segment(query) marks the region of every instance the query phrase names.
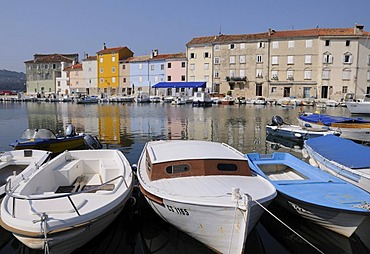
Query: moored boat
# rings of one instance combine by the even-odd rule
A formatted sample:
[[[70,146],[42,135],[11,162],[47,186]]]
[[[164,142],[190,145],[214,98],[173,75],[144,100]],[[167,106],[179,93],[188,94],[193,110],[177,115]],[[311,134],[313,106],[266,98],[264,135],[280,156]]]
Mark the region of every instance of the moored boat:
[[[18,185],[12,185],[10,181],[6,187],[7,194],[4,198],[1,207],[1,225],[25,245],[33,249],[43,249],[52,253],[69,253],[86,243],[102,231],[110,223],[115,219],[131,196],[133,187],[133,176],[129,162],[119,150],[81,150],[79,151],[66,151],[43,165],[27,179],[23,180]]]
[[[152,208],[163,219],[206,245],[210,248],[221,253],[243,253],[248,232],[254,227],[264,211],[256,202],[266,206],[271,202],[276,195],[276,189],[265,179],[250,172],[247,159],[239,152],[228,145],[214,142],[187,140],[171,140],[169,141],[156,141],[148,142],[144,148],[139,160],[137,176],[139,181],[141,191]]]
[[[317,129],[328,128],[332,130],[340,132],[340,137],[349,139],[357,141],[361,141],[370,142],[370,121],[367,121],[361,118],[334,116],[325,114],[311,113],[303,113],[298,116],[298,121],[300,126],[308,127],[313,129]]]
[[[95,104],[99,102],[99,98],[96,96],[84,96],[82,97],[77,99],[76,103],[79,104]]]
[[[281,153],[277,152],[272,154],[265,154],[251,153],[246,155],[249,161],[252,170],[269,180],[276,187],[278,194],[275,202],[289,211],[323,227],[347,237],[351,236],[365,219],[370,217],[370,197],[369,193],[318,168],[310,165],[288,153]]]
[[[345,104],[352,115],[353,114],[370,114],[370,94],[365,94],[363,99],[362,99],[358,101],[353,100],[351,101],[346,101]]]
[[[329,136],[323,137],[313,140],[307,140],[304,145],[304,157],[310,157],[309,161],[312,165],[320,167],[322,169],[363,189],[370,193],[370,147],[359,144],[349,140],[330,135]]]
[[[27,178],[41,166],[45,162],[50,158],[50,152],[41,150],[33,150],[27,149],[29,150],[7,151],[0,154],[0,197],[5,193],[4,188],[7,180],[11,179],[13,185],[19,183],[20,180]]]
[[[10,144],[15,150],[32,149],[45,150],[50,151],[54,153],[59,153],[68,150],[83,149],[87,148],[94,149],[101,149],[102,146],[98,139],[88,134],[80,133],[76,133],[75,129],[72,125],[68,125],[65,131],[65,135],[56,135],[52,130],[48,129],[26,129],[19,139],[14,142]]]
[[[192,104],[193,107],[208,107],[212,106],[213,101],[212,100],[209,94],[209,93],[204,92],[200,91],[196,91],[198,92],[195,92],[193,97]]]

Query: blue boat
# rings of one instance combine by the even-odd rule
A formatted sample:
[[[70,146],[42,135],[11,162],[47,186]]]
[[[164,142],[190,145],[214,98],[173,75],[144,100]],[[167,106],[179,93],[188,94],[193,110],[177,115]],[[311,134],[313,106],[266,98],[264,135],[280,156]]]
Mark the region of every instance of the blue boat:
[[[311,165],[319,167],[323,170],[328,172],[365,190],[370,193],[370,147],[359,144],[353,141],[330,135],[328,136],[306,141],[302,152],[306,158],[310,157],[309,161]]]
[[[339,234],[350,237],[364,220],[370,216],[370,194],[365,191],[318,168],[314,167],[292,155],[288,153],[283,153],[278,152],[271,154],[265,154],[251,153],[245,155],[249,162],[250,167],[253,171],[269,180],[274,185],[278,192],[276,200],[277,204],[302,217]]]
[[[365,120],[361,118],[334,116],[325,114],[311,113],[303,113],[298,116],[298,121],[300,126],[304,127],[308,127],[314,129],[323,129],[323,128],[332,130],[340,132],[340,137],[357,141],[361,141],[370,142],[370,121]]]

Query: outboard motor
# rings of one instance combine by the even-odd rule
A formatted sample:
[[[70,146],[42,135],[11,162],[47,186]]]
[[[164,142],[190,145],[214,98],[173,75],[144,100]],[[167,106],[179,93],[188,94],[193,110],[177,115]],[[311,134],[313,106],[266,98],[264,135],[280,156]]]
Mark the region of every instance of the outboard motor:
[[[65,132],[65,136],[72,137],[70,136],[74,136],[76,135],[75,128],[72,124],[69,124],[66,128]]]
[[[98,138],[91,135],[85,135],[84,140],[85,145],[90,149],[93,150],[98,149],[102,149],[103,147],[103,146],[98,139]]]
[[[272,119],[272,125],[279,126],[284,124],[284,123],[283,119],[279,116],[273,116]]]

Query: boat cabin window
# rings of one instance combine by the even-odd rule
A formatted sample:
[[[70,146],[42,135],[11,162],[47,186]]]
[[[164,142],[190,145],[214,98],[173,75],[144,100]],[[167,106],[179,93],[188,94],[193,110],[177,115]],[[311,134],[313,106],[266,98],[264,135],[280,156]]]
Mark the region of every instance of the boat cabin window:
[[[149,159],[148,158],[146,159],[147,169],[149,171],[151,171],[151,164]]]
[[[217,165],[217,169],[221,171],[236,171],[238,170],[238,166],[235,164],[230,164],[220,163],[218,164]]]
[[[181,164],[183,165],[173,165],[166,167],[166,172],[169,174],[173,174],[186,172],[190,170],[190,166],[186,164]]]

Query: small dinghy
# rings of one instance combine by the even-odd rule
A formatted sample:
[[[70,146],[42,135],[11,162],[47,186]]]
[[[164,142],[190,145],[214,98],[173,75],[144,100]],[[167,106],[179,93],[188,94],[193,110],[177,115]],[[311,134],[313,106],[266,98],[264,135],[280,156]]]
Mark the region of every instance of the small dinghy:
[[[1,225],[10,232],[25,245],[31,248],[49,250],[53,253],[69,253],[86,243],[102,231],[110,223],[115,219],[131,196],[133,188],[133,176],[130,164],[122,153],[117,150],[77,150],[75,151],[66,151],[59,155],[42,166],[28,178],[15,185],[9,182],[5,188],[7,193],[1,205]]]

